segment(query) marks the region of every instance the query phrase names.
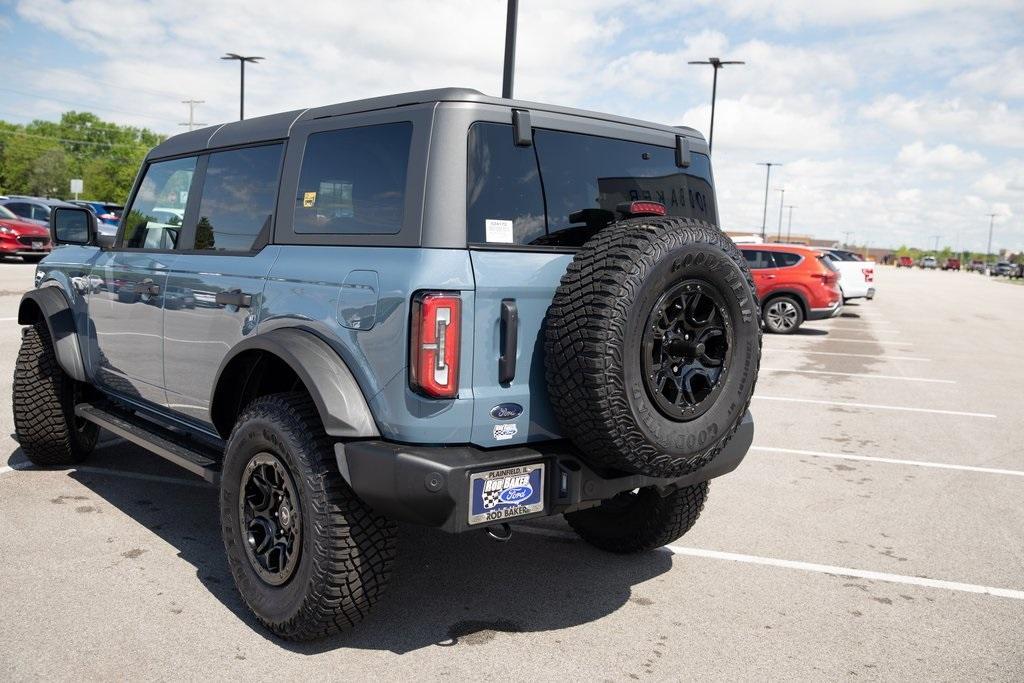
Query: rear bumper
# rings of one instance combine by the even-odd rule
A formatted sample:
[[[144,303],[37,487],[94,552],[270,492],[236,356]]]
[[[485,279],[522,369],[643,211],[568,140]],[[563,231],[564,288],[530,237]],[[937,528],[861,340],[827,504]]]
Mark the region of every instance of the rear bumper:
[[[378,512],[395,520],[435,527],[454,533],[485,527],[485,523],[470,525],[470,475],[475,472],[536,463],[545,463],[544,505],[541,511],[518,517],[514,521],[564,513],[593,506],[621,492],[649,486],[680,487],[698,483],[732,472],[744,458],[752,442],[754,429],[752,416],[747,412],[736,433],[712,462],[695,472],[680,478],[666,479],[635,475],[604,476],[587,466],[566,442],[549,442],[537,447],[525,446],[486,450],[471,446],[439,447],[404,445],[381,441],[359,441],[335,444],[335,451],[339,470],[359,497]]]
[[[809,309],[806,318],[809,321],[826,319],[836,317],[842,313],[843,307],[843,300],[841,297],[831,306],[823,308],[813,308]]]

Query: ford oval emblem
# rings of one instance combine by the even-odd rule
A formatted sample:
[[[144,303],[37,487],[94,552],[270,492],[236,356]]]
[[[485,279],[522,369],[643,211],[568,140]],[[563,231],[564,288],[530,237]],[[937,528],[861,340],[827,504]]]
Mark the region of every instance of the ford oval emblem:
[[[523,407],[516,403],[503,403],[493,407],[490,411],[490,415],[495,419],[500,420],[509,420],[514,419],[521,415],[523,411]]]

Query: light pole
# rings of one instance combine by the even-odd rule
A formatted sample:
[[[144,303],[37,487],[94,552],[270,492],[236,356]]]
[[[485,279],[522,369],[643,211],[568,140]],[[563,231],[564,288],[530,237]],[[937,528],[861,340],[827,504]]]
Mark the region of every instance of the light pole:
[[[518,0],[508,0],[505,43],[505,51],[503,73],[502,98],[511,99],[513,95],[513,89],[515,58],[515,51],[517,28]]]
[[[934,250],[938,255],[938,246],[939,240],[941,236],[939,235],[934,235],[933,238],[935,241],[934,246]]]
[[[852,231],[844,231],[843,233],[844,237],[843,246],[846,246],[849,240],[849,235],[852,234]]]
[[[792,221],[793,209],[798,207],[791,205],[787,205],[788,210],[788,219],[787,234],[786,243],[789,243],[791,238],[791,233]]]
[[[780,202],[779,215],[777,237],[777,242],[781,242],[781,235],[782,221],[784,200],[785,188],[776,188],[780,193]]]
[[[989,265],[989,257],[991,253],[991,248],[993,232],[994,218],[999,214],[993,213],[987,214],[990,218],[990,223],[988,235],[988,244],[986,252],[986,267],[990,266]]]
[[[764,202],[763,218],[761,236],[763,242],[765,240],[766,230],[766,218],[769,186],[771,167],[774,166],[781,166],[782,164],[774,162],[757,162],[756,165],[762,165],[766,166],[766,176]]]
[[[256,63],[265,58],[258,56],[244,56],[234,53],[227,53],[220,58],[223,60],[237,60],[240,64],[240,120],[244,120],[244,107],[245,85],[245,65],[247,62]]]
[[[717,71],[727,65],[741,65],[746,62],[740,61],[724,61],[716,57],[712,57],[705,61],[693,61],[687,62],[691,65],[711,65],[713,68],[713,84],[711,106],[711,113],[708,148],[711,153],[713,141],[714,119],[717,87]]]

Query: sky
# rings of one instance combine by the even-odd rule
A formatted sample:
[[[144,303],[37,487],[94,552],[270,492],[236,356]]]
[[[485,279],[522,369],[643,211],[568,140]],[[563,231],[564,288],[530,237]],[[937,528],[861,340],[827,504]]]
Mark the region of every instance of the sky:
[[[580,107],[708,131],[712,67],[686,65],[713,56],[747,62],[719,72],[713,162],[722,226],[729,230],[778,231],[781,199],[793,208],[792,233],[844,240],[854,245],[986,248],[990,213],[996,213],[993,248],[1024,249],[1024,0],[686,0],[521,0],[515,94],[517,98]],[[187,98],[205,101],[195,109],[198,122],[213,124],[238,118],[238,64],[217,59],[226,51],[265,56],[266,60],[246,70],[246,117],[397,92],[456,85],[500,95],[505,13],[503,0],[245,1],[188,3],[177,0],[0,0],[0,119],[22,123],[38,118],[54,119],[68,109],[93,111],[105,119],[174,134],[188,118]],[[775,162],[765,211],[765,161]]]

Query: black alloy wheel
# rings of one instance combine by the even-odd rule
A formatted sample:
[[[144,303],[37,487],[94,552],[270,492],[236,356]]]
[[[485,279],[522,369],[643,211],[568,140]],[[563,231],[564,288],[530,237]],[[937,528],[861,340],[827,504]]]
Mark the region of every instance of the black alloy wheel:
[[[269,452],[261,452],[253,456],[243,471],[238,516],[241,534],[251,566],[258,576],[268,584],[276,586],[287,582],[297,565],[301,548],[302,522],[299,501],[291,476],[278,458]]]
[[[642,343],[644,381],[648,393],[660,412],[672,420],[686,422],[703,415],[714,402],[726,378],[733,333],[730,315],[722,297],[710,284],[698,279],[689,279],[676,284],[659,298],[648,319]]]

